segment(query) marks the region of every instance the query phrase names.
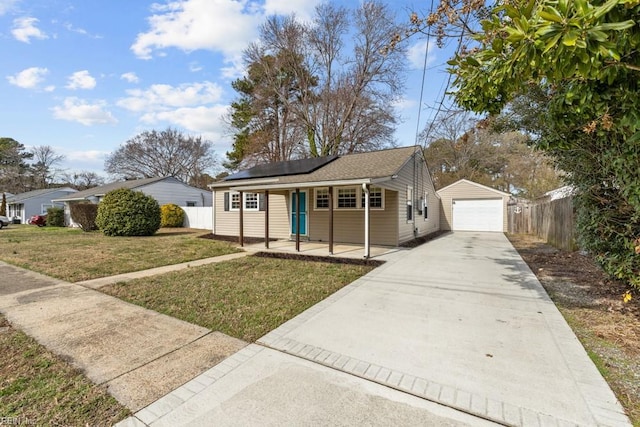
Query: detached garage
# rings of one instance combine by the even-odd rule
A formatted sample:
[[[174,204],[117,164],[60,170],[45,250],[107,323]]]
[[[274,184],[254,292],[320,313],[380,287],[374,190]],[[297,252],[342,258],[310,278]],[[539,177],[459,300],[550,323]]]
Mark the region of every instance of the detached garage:
[[[436,192],[441,197],[441,220],[440,224],[441,230],[464,231],[482,231],[503,232],[507,231],[507,205],[510,195],[506,193],[468,180],[462,179]]]

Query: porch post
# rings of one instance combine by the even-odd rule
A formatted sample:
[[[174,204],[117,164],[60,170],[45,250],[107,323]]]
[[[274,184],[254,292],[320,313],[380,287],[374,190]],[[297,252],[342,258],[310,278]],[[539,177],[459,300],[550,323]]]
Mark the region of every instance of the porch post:
[[[243,239],[243,191],[239,192],[239,202],[240,200],[239,207],[239,243],[242,248],[244,244]]]
[[[329,254],[333,256],[333,248],[334,238],[333,233],[334,227],[333,225],[334,221],[333,192],[333,188],[331,185],[328,190],[329,204]]]
[[[265,225],[265,248],[269,250],[269,202],[268,204],[269,196],[269,191],[265,189],[264,198],[265,220],[264,219]]]
[[[296,251],[299,252],[300,250],[300,223],[301,225],[300,216],[300,209],[301,205],[300,200],[300,189],[296,187],[296,208],[295,206],[296,212]]]
[[[369,192],[369,188],[368,184],[362,184],[362,188],[365,196],[364,198],[365,202],[364,211],[365,218],[364,219],[364,258],[367,259],[370,257],[370,207]]]

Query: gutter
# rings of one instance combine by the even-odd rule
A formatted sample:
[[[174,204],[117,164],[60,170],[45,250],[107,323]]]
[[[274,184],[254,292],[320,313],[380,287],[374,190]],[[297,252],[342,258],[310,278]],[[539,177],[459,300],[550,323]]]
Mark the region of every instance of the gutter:
[[[240,191],[244,192],[251,191],[270,190],[287,189],[304,188],[319,187],[342,186],[349,186],[367,184],[375,184],[388,181],[393,179],[393,176],[389,177],[375,178],[367,178],[344,180],[322,181],[298,182],[276,184],[254,185],[248,185],[229,186],[229,189],[233,191]]]

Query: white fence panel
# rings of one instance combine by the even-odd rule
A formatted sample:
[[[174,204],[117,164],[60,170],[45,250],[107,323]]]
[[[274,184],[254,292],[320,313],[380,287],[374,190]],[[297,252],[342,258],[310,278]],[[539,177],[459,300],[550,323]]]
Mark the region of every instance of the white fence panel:
[[[183,222],[184,227],[190,228],[212,230],[213,216],[213,207],[181,207],[185,213],[184,224]]]

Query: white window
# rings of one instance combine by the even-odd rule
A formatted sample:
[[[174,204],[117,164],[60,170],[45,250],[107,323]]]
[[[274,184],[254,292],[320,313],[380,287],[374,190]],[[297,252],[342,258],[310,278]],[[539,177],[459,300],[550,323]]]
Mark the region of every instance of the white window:
[[[422,201],[422,211],[423,219],[426,220],[428,219],[428,201],[429,193],[427,192],[425,192]]]
[[[406,201],[407,205],[406,210],[406,216],[407,222],[413,222],[414,218],[413,213],[413,200],[414,196],[413,187],[409,186],[407,188],[407,197]]]
[[[329,192],[328,188],[316,188],[315,191],[315,209],[320,210],[329,208]]]
[[[244,193],[244,209],[247,210],[253,211],[257,211],[259,207],[259,197],[258,193]]]
[[[42,215],[46,215],[48,213],[47,209],[49,208],[53,208],[55,206],[52,204],[42,204],[41,207],[41,213]]]
[[[337,208],[342,209],[357,209],[357,192],[356,188],[339,188],[337,194]]]
[[[232,211],[235,210],[239,210],[240,208],[240,193],[230,193],[231,201],[230,208]]]
[[[384,209],[384,190],[379,187],[375,187],[371,186],[369,190],[369,207],[373,209]],[[365,203],[365,194],[366,193],[362,192],[361,205],[364,209]]]

